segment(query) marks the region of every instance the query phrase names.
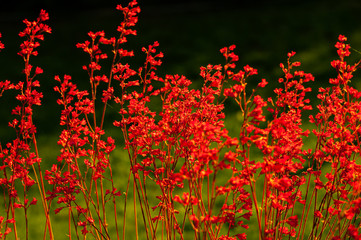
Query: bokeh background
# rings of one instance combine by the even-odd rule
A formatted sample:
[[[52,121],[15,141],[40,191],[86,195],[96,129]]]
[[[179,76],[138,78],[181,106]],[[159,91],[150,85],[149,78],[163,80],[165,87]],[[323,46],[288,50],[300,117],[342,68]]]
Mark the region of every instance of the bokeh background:
[[[302,1],[282,0],[240,0],[226,1],[204,0],[190,1],[138,0],[142,9],[137,27],[138,36],[129,38],[125,48],[135,50],[136,58],[128,60],[136,70],[143,63],[144,56],[140,49],[158,40],[160,45],[158,49],[164,53],[163,65],[159,69],[159,75],[172,74],[184,74],[196,84],[200,84],[199,68],[208,64],[221,64],[225,61],[219,52],[220,48],[234,44],[238,47],[234,50],[240,57],[238,67],[249,65],[258,69],[259,75],[250,79],[249,87],[255,86],[262,78],[266,78],[271,85],[262,92],[265,97],[272,95],[272,90],[277,84],[278,78],[283,76],[278,64],[286,61],[286,54],[291,51],[297,52],[295,60],[302,61],[302,70],[315,74],[315,82],[311,84],[315,91],[320,86],[327,87],[329,78],[336,75],[329,62],[338,57],[334,46],[340,33],[347,36],[351,45],[356,51],[352,51],[351,62],[361,59],[361,33],[361,2],[357,0],[306,0]],[[52,89],[55,85],[54,75],[71,75],[80,88],[86,88],[88,83],[87,73],[81,67],[89,62],[88,56],[74,45],[79,42],[83,42],[88,39],[87,32],[104,30],[107,36],[116,35],[117,24],[122,20],[122,15],[114,9],[117,4],[126,4],[127,1],[99,0],[65,0],[61,1],[43,0],[30,0],[28,1],[8,1],[0,3],[0,30],[5,48],[0,54],[0,81],[7,79],[15,82],[25,80],[22,74],[23,64],[22,60],[17,54],[22,39],[17,35],[24,27],[22,21],[25,17],[30,20],[37,18],[41,8],[47,10],[50,16],[48,23],[53,30],[52,34],[45,35],[45,40],[38,49],[40,55],[31,59],[32,65],[44,68],[44,73],[38,77],[41,83],[41,90],[44,94],[43,105],[35,109],[34,119],[37,124],[41,156],[51,164],[57,155],[56,141],[61,129],[58,127],[60,110],[55,101],[57,97]],[[7,92],[0,100],[0,143],[4,144],[15,136],[13,130],[7,127],[7,122],[11,119],[10,110],[16,103],[11,92]],[[359,79],[357,74],[353,84],[360,89]]]
[[[239,67],[248,64],[258,69],[259,73],[258,77],[254,78],[255,84],[262,78],[266,78],[272,86],[282,74],[279,68],[279,62],[285,62],[287,52],[297,51],[296,60],[302,61],[302,70],[313,73],[316,77],[315,86],[327,84],[329,78],[334,72],[330,66],[330,61],[337,57],[334,45],[339,34],[345,34],[355,49],[361,50],[361,23],[359,16],[361,9],[361,2],[357,0],[312,0],[296,1],[276,0],[272,1],[260,0],[217,1],[213,0],[182,1],[140,0],[141,12],[137,28],[138,36],[129,38],[129,43],[124,47],[134,50],[138,56],[130,60],[137,69],[144,59],[140,48],[156,41],[160,43],[159,50],[165,53],[164,64],[159,69],[159,74],[183,74],[194,81],[200,80],[199,67],[203,65],[224,63],[224,59],[219,52],[220,48],[233,44],[237,45],[236,52],[240,56]],[[8,79],[15,82],[22,80],[22,60],[17,54],[22,39],[16,35],[24,28],[23,19],[35,20],[41,8],[47,10],[50,16],[48,23],[54,32],[45,36],[45,40],[39,48],[39,56],[32,59],[32,64],[44,68],[44,74],[39,77],[44,93],[52,93],[55,82],[54,75],[70,74],[76,83],[85,88],[87,83],[87,74],[80,67],[88,62],[87,55],[75,47],[76,43],[87,40],[87,31],[105,30],[107,36],[117,35],[115,30],[122,17],[115,9],[115,5],[128,1],[102,0],[65,0],[61,1],[43,0],[34,0],[30,1],[10,1],[2,2],[0,8],[0,31],[3,35],[2,40],[6,47],[0,54],[0,80]],[[39,123],[39,131],[49,133],[56,129],[58,110],[54,100],[55,94],[44,94],[44,106],[39,108],[36,116]],[[10,100],[1,99],[2,108],[0,124],[3,137],[7,132],[8,113],[4,107],[8,106]],[[354,59],[361,58],[359,53],[353,52]]]

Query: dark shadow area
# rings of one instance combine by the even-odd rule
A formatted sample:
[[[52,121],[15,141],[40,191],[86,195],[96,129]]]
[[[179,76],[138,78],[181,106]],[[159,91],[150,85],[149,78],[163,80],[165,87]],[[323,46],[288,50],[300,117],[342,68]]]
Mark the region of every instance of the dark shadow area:
[[[270,85],[262,94],[271,95],[273,87],[282,73],[279,67],[279,62],[285,62],[287,52],[297,51],[296,59],[303,63],[302,68],[307,72],[311,72],[317,77],[313,88],[326,84],[333,73],[329,63],[337,56],[334,45],[340,33],[349,37],[351,45],[357,49],[361,50],[361,23],[358,18],[361,9],[361,5],[358,0],[335,1],[286,1],[282,0],[270,1],[261,0],[255,1],[169,1],[155,0],[153,1],[139,1],[142,11],[139,16],[139,22],[137,26],[138,36],[130,38],[124,48],[136,51],[136,57],[128,60],[136,69],[144,62],[144,56],[140,48],[156,41],[160,42],[159,50],[165,53],[164,63],[159,69],[159,75],[170,74],[183,74],[195,82],[199,82],[199,67],[210,63],[217,64],[224,63],[224,59],[219,52],[220,48],[233,44],[237,46],[236,53],[240,55],[239,68],[247,64],[259,69],[259,75],[250,80],[249,87],[255,86],[263,77],[269,81]],[[102,1],[98,0],[64,1],[39,0],[35,1],[8,1],[0,7],[0,30],[5,48],[0,54],[0,80],[8,79],[15,82],[22,80],[23,76],[21,72],[23,67],[22,59],[16,54],[23,39],[18,37],[18,33],[24,28],[23,19],[35,19],[41,9],[46,9],[50,14],[49,26],[53,28],[53,33],[47,35],[39,48],[39,55],[31,60],[33,65],[44,69],[44,74],[40,75],[41,89],[44,93],[43,105],[35,109],[40,133],[50,134],[57,130],[60,109],[55,103],[57,96],[52,90],[55,84],[54,76],[67,74],[71,75],[80,88],[86,88],[88,83],[87,75],[82,69],[82,65],[87,64],[89,60],[87,55],[75,47],[76,43],[86,41],[88,31],[104,30],[107,36],[117,35],[116,28],[123,16],[114,8],[119,3],[123,4],[128,1]],[[15,102],[11,100],[11,92],[0,99],[1,115],[1,132],[5,133],[7,123],[12,117],[8,108]],[[359,54],[353,52],[355,59],[360,58]]]

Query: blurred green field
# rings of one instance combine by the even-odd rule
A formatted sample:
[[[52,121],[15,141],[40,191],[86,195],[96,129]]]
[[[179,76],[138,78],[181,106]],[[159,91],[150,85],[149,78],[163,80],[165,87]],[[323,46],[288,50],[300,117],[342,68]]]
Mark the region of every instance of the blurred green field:
[[[359,18],[361,3],[357,0],[335,1],[275,1],[246,3],[242,1],[233,7],[219,1],[154,4],[147,3],[142,9],[137,28],[138,36],[130,38],[125,48],[134,50],[136,55],[135,59],[129,59],[129,63],[136,69],[143,63],[144,56],[140,48],[156,41],[160,43],[159,50],[165,53],[164,63],[159,69],[159,75],[172,74],[182,74],[194,81],[195,87],[200,86],[199,66],[224,63],[224,59],[219,52],[220,48],[233,44],[237,45],[236,52],[240,57],[239,66],[249,65],[258,69],[259,75],[251,78],[248,87],[252,88],[264,77],[271,84],[260,93],[265,97],[272,96],[272,91],[282,73],[279,67],[279,62],[285,62],[287,53],[291,51],[297,51],[295,59],[302,62],[301,68],[306,72],[312,72],[316,78],[312,86],[316,94],[318,86],[328,86],[328,78],[335,74],[329,63],[338,56],[334,47],[339,33],[347,36],[352,47],[361,51],[361,22]],[[87,31],[104,30],[109,37],[116,33],[115,29],[122,16],[114,9],[102,7],[98,9],[90,9],[79,11],[49,11],[50,19],[48,23],[53,29],[53,34],[45,36],[45,40],[39,48],[39,56],[32,59],[32,64],[44,68],[44,74],[39,77],[44,95],[43,105],[35,109],[35,120],[38,130],[40,155],[43,159],[43,169],[49,168],[56,160],[58,153],[57,138],[61,130],[58,125],[60,110],[55,101],[57,96],[52,89],[55,85],[54,76],[67,74],[71,75],[80,88],[87,88],[87,73],[80,68],[89,61],[85,53],[75,47],[76,43],[87,40]],[[0,54],[0,81],[7,79],[16,82],[23,79],[21,58],[16,54],[22,40],[16,35],[23,29],[22,18],[34,19],[39,12],[22,10],[18,11],[2,12],[0,18],[0,30],[5,48]],[[2,145],[15,137],[14,132],[6,125],[12,117],[10,112],[15,103],[11,91],[0,98],[0,141]],[[113,157],[113,168],[119,177],[118,187],[122,189],[127,179],[128,166],[126,153],[119,147]],[[67,239],[64,230],[67,226],[66,213],[54,216],[54,228],[57,239]],[[40,216],[32,218],[30,224],[31,232],[30,239],[42,239],[44,221]],[[227,125],[232,135],[237,136],[238,125],[236,107],[229,103]],[[253,220],[248,231],[249,239],[257,239],[256,224]],[[122,142],[119,130],[111,127],[112,119],[107,122],[118,143]],[[37,216],[42,211],[39,203],[38,206],[30,209],[30,214]],[[132,240],[134,229],[130,219],[128,226],[129,239]],[[360,54],[353,51],[351,61],[361,58]],[[361,87],[361,82],[354,82],[355,87]],[[20,240],[25,237],[20,233]],[[312,97],[313,104],[317,101]]]

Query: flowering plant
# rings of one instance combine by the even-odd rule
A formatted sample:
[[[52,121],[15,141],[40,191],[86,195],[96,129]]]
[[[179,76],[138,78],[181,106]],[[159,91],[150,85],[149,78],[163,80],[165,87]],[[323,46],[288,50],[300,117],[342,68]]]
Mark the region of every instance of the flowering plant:
[[[305,116],[314,107],[306,96],[312,89],[307,85],[314,80],[312,74],[297,70],[301,64],[292,60],[294,52],[288,54],[287,63],[279,65],[285,76],[278,81],[281,87],[274,89],[275,97],[265,99],[257,93],[257,89],[266,87],[268,82],[263,78],[254,89],[248,89],[247,82],[258,71],[247,65],[240,70],[235,67],[239,57],[234,53],[235,45],[220,50],[226,61],[224,65],[208,65],[199,69],[204,85],[199,89],[191,88],[192,81],[183,76],[175,75],[158,76],[156,70],[162,63],[163,53],[157,51],[158,41],[142,49],[145,54],[144,66],[132,68],[125,59],[134,56],[134,52],[122,48],[130,35],[136,35],[135,26],[140,9],[134,0],[126,7],[116,6],[124,17],[117,29],[119,37],[106,37],[105,32],[89,32],[90,40],[76,45],[89,55],[90,62],[82,68],[87,72],[90,86],[89,90],[80,90],[69,75],[54,76],[57,84],[54,88],[59,97],[57,103],[61,106],[60,123],[62,130],[57,143],[61,149],[51,168],[45,170],[37,142],[37,128],[33,121],[34,105],[40,105],[43,94],[39,91],[40,83],[37,79],[43,70],[30,64],[31,57],[38,55],[37,49],[45,33],[51,33],[51,28],[44,23],[50,17],[43,9],[36,21],[23,20],[27,27],[18,35],[25,38],[19,54],[24,60],[24,80],[17,83],[6,80],[0,82],[0,96],[10,89],[17,91],[17,105],[11,112],[14,118],[8,125],[17,133],[14,140],[0,146],[0,184],[3,190],[2,210],[0,216],[0,239],[20,239],[18,216],[24,216],[24,238],[29,240],[29,210],[41,202],[45,219],[43,239],[56,239],[54,219],[60,214],[66,216],[68,239],[126,239],[127,221],[134,221],[134,239],[246,239],[250,226],[260,239],[361,239],[360,227],[361,187],[360,136],[361,92],[350,85],[354,72],[358,69],[360,62],[350,65],[345,60],[351,53],[346,37],[340,35],[336,46],[339,59],[330,63],[337,73],[336,78],[330,79],[330,87],[319,88],[316,114],[309,114],[309,124],[305,124]],[[128,158],[128,176],[125,186],[116,174],[115,142],[122,135],[118,148],[123,147]],[[238,133],[228,132],[225,100],[236,103],[240,117]],[[112,121],[120,134],[109,135],[105,126],[106,121]],[[107,113],[117,108],[118,117],[112,120]],[[312,147],[304,146],[305,139],[314,139]],[[111,64],[108,70],[103,67],[108,59]],[[5,47],[0,41],[0,50]],[[112,49],[105,52],[107,46]],[[128,201],[133,203],[130,209]]]

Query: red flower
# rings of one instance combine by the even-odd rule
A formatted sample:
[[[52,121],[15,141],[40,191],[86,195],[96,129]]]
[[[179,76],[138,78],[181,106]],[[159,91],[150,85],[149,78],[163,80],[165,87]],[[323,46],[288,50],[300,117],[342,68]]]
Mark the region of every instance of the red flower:
[[[292,216],[287,219],[287,223],[292,227],[297,227],[298,225],[298,216],[296,215],[294,216]]]

